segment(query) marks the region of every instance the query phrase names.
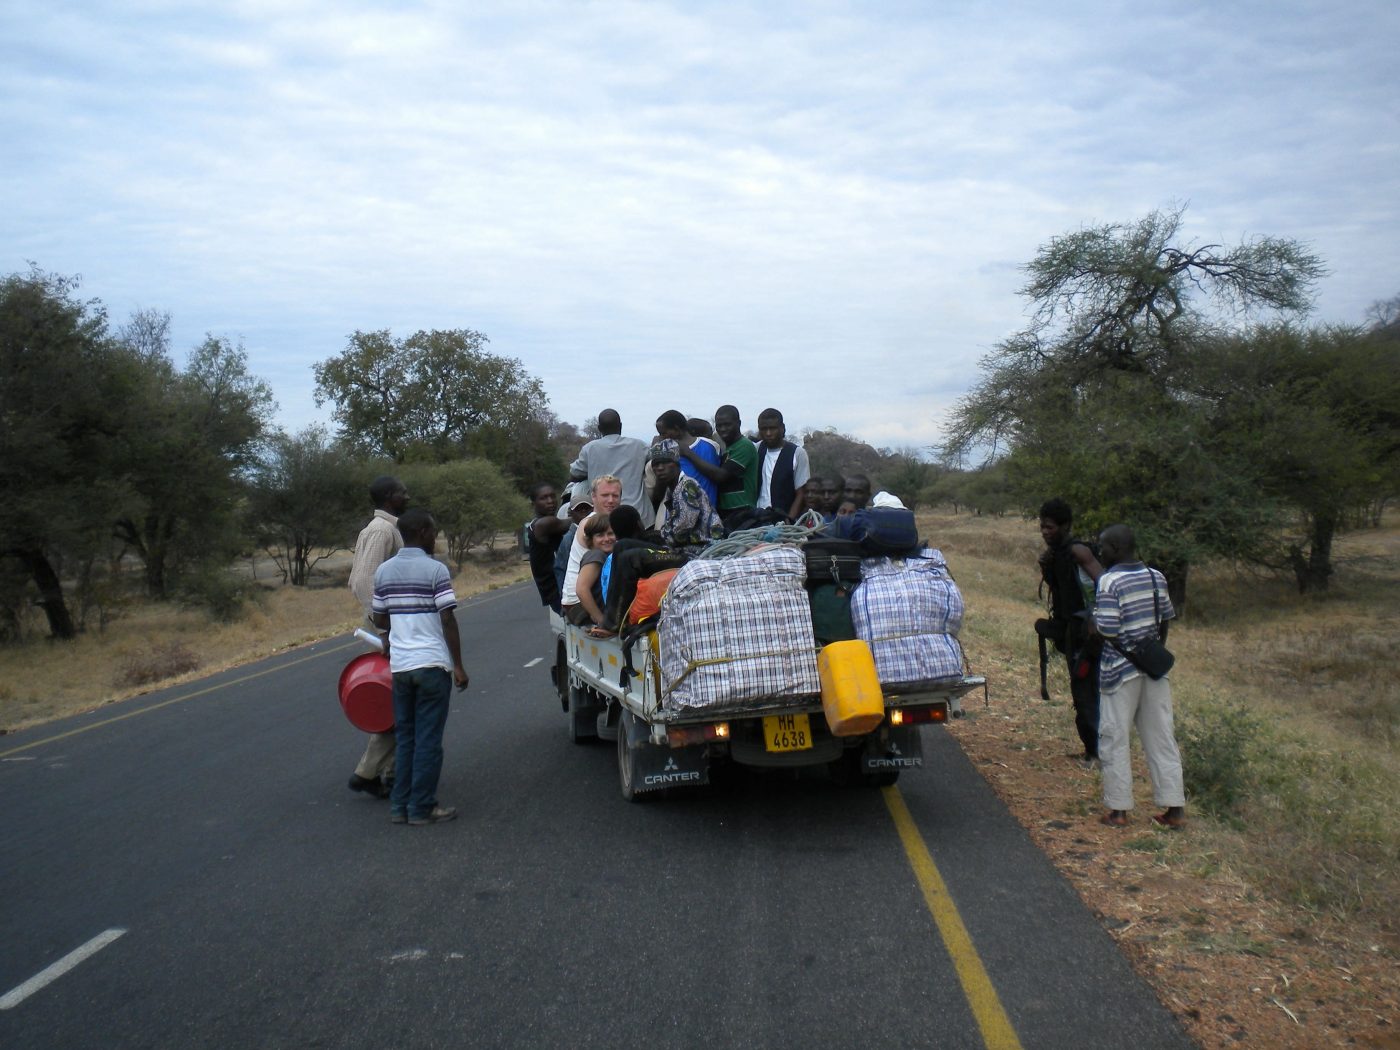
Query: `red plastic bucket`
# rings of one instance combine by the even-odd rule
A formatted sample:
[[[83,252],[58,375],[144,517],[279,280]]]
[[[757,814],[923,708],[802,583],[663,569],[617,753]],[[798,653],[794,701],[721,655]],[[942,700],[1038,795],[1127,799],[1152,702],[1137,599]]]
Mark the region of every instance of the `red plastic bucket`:
[[[392,730],[394,723],[392,696],[392,681],[388,657],[381,653],[371,652],[355,657],[342,671],[339,682],[339,700],[346,717],[357,728],[368,733],[383,733]]]

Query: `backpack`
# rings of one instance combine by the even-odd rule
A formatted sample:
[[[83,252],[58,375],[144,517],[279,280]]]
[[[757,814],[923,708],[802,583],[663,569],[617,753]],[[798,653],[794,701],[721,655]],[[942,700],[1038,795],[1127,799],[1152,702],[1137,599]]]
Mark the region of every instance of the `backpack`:
[[[604,608],[604,624],[615,631],[621,625],[637,594],[639,581],[665,570],[678,568],[688,560],[688,555],[684,552],[653,548],[638,540],[619,540],[613,550],[609,583]]]

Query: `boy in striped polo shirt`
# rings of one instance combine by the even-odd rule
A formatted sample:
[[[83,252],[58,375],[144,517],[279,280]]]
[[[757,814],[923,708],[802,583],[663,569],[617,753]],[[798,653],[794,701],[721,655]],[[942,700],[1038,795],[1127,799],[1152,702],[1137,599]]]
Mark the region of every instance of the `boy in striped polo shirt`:
[[[414,508],[399,517],[398,524],[405,546],[376,570],[371,608],[374,622],[381,631],[387,631],[386,646],[393,683],[397,772],[390,800],[391,823],[421,825],[450,821],[457,815],[454,807],[439,807],[436,793],[443,757],[442,741],[452,683],[461,691],[469,685],[460,652],[460,637],[454,613],[457,604],[447,568],[433,557],[437,535],[435,521],[427,511]]]
[[[1160,826],[1176,829],[1184,826],[1184,788],[1181,761],[1175,736],[1170,684],[1165,676],[1155,681],[1137,669],[1112,643],[1126,646],[1158,635],[1165,643],[1168,623],[1175,616],[1163,574],[1146,566],[1137,557],[1134,534],[1128,526],[1119,524],[1105,529],[1099,540],[1106,572],[1099,578],[1093,619],[1098,632],[1109,642],[1103,649],[1100,664],[1100,704],[1098,752],[1102,770],[1103,800],[1107,810],[1100,822],[1113,827],[1127,826],[1133,803],[1130,757],[1130,730],[1136,725],[1148,766],[1156,804],[1167,808],[1151,819]]]

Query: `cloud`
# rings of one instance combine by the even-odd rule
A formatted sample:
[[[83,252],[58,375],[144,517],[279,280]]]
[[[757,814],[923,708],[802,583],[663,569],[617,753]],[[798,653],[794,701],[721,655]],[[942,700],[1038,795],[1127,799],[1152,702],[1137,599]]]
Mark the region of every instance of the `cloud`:
[[[993,9],[827,3],[777,6],[529,3],[481,13],[442,3],[243,3],[231,5],[62,4],[0,16],[4,192],[25,205],[0,216],[6,264],[82,273],[118,315],[137,304],[171,308],[182,346],[211,330],[245,335],[254,369],[273,376],[289,426],[312,419],[309,364],[337,352],[355,328],[474,327],[545,380],[557,413],[578,423],[611,402],[644,425],[683,391],[695,413],[735,399],[748,416],[772,402],[806,425],[833,425],[879,444],[925,443],[930,424],[975,377],[979,357],[1024,321],[1019,268],[1049,236],[1093,222],[1130,220],[1175,200],[1189,200],[1188,231],[1215,240],[1265,233],[1307,239],[1334,267],[1318,303],[1329,319],[1356,319],[1369,301],[1393,293],[1397,268],[1396,74],[1387,44],[1400,26],[1394,5],[1177,7],[1009,4]]]

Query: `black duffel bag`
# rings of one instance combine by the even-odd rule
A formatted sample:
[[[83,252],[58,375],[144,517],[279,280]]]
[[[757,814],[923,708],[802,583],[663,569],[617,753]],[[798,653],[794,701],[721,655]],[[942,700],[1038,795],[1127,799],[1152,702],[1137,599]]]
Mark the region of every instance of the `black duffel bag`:
[[[612,564],[604,609],[604,626],[612,630],[618,630],[627,611],[636,595],[637,581],[667,569],[680,568],[689,558],[685,552],[653,547],[641,540],[624,539],[618,540],[612,554]]]
[[[861,581],[861,544],[851,540],[822,537],[818,536],[808,540],[802,547],[806,562],[806,580],[809,587],[830,584],[841,584],[848,588],[853,587]]]

